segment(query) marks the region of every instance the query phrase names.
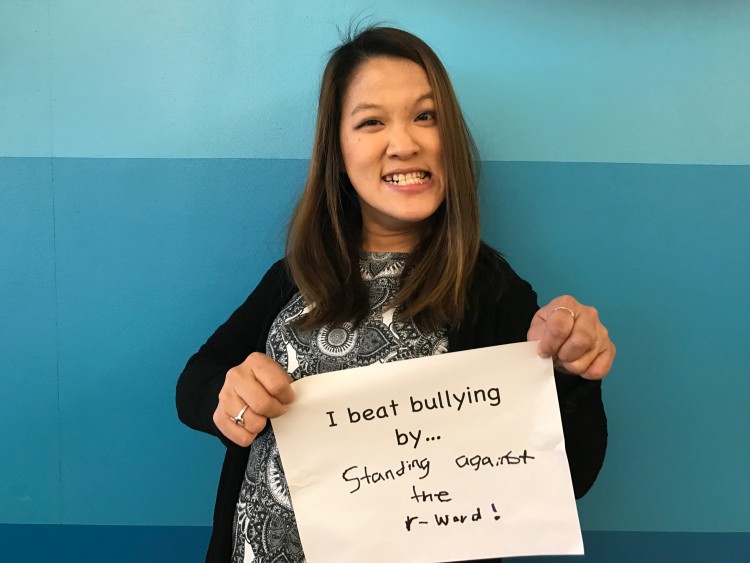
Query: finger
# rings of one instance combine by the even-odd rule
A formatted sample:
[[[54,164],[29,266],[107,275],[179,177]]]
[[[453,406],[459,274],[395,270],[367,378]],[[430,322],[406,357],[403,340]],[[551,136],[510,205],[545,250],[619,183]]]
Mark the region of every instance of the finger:
[[[235,391],[228,373],[227,381],[219,393],[219,401],[214,416],[214,422],[221,431],[226,436],[236,443],[245,442],[250,443],[256,433],[250,425],[239,425],[234,419],[240,417],[245,421],[249,419],[254,413],[250,410],[249,406]],[[244,435],[249,433],[254,435],[248,437]]]
[[[567,362],[560,362],[560,365],[568,372],[572,374],[579,375],[587,371],[598,355],[598,351],[591,350],[583,356],[573,361]]]
[[[256,371],[262,372],[264,367],[258,363],[264,359],[273,363],[283,374],[283,369],[275,362],[266,356],[253,353],[243,363],[230,369],[227,373],[225,385],[220,393],[220,402],[224,395],[236,394],[254,413],[267,417],[274,418],[286,412],[287,407],[270,394],[256,377]]]
[[[248,405],[250,410],[255,413],[270,418],[275,418],[285,413],[288,407],[273,396],[269,394],[265,387],[254,377],[245,377],[235,383],[234,388],[235,393]]]
[[[269,394],[273,397],[280,403],[286,405],[292,402],[296,396],[291,384],[293,380],[285,370],[275,361],[266,355],[258,353],[250,356],[248,359],[251,364],[255,377]]]
[[[230,391],[220,395],[219,409],[223,409],[228,419],[235,425],[246,430],[252,434],[258,434],[266,427],[267,417],[253,411],[250,407],[241,397]],[[240,425],[239,418],[242,422]]]
[[[601,379],[606,375],[611,367],[614,357],[615,349],[611,341],[607,341],[606,345],[596,349],[596,350],[575,361],[562,363],[562,367],[569,372],[576,374],[588,379]]]
[[[599,322],[597,313],[595,309],[588,307],[583,307],[575,321],[571,331],[568,337],[560,347],[557,353],[558,359],[563,362],[572,362],[590,354],[589,364],[601,350],[601,343],[607,342],[606,330]]]
[[[229,420],[236,425],[242,428],[248,432],[254,435],[260,434],[266,426],[268,418],[254,412],[248,408],[243,414],[242,418],[243,424],[240,425],[233,417],[229,417]]]
[[[581,372],[580,376],[587,379],[596,380],[603,379],[609,372],[613,363],[616,353],[616,348],[614,344],[610,342],[610,345],[598,355],[585,371]]]
[[[229,419],[240,418],[245,418],[245,414],[249,411],[249,407],[245,401],[229,386],[225,386],[220,392],[219,397],[218,409],[222,410],[226,414]]]
[[[542,337],[546,326],[546,322],[540,315],[541,309],[532,319],[530,326],[527,332],[527,341],[539,341]]]
[[[218,406],[214,413],[213,418],[214,423],[220,432],[230,440],[239,446],[246,447],[250,445],[257,435],[234,423],[222,408]]]
[[[538,348],[539,354],[544,357],[556,356],[564,342],[569,338],[574,326],[575,320],[569,312],[561,309],[553,312],[551,310],[546,318],[544,331],[541,336],[540,342]]]
[[[547,318],[553,313],[566,312],[575,320],[575,312],[580,307],[580,303],[572,297],[568,295],[563,295],[552,300],[547,304],[539,309],[533,317],[527,332],[527,341],[540,341],[546,329]]]

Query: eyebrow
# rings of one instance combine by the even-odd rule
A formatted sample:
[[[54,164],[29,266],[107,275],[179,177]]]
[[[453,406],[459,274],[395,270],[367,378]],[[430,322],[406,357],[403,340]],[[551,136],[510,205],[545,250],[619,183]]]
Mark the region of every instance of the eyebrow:
[[[382,109],[382,106],[374,103],[369,103],[365,102],[357,105],[353,110],[350,115],[353,115],[361,111],[369,110],[374,109]],[[416,99],[414,105],[416,105],[425,100],[429,99],[434,100],[433,92],[429,92]]]

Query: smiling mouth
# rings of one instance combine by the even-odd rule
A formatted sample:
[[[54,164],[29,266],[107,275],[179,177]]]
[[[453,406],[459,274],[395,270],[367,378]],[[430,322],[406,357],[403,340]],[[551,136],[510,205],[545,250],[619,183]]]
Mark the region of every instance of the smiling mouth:
[[[431,178],[431,173],[424,171],[418,171],[416,172],[411,172],[407,174],[400,174],[386,175],[382,177],[383,181],[391,184],[400,186],[424,184]]]

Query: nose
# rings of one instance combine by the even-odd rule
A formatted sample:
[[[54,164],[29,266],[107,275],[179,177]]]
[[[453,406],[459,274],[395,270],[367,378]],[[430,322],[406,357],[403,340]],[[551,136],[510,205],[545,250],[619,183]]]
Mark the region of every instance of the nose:
[[[387,156],[392,158],[405,159],[409,158],[415,155],[419,152],[419,144],[410,130],[408,126],[392,126],[389,131],[389,138],[387,150]]]

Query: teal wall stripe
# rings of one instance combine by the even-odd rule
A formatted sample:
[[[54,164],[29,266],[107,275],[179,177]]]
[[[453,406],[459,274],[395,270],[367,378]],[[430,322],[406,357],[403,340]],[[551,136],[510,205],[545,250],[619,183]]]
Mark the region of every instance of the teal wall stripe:
[[[25,524],[208,525],[222,455],[218,441],[180,426],[173,407],[174,383],[187,358],[247,295],[268,265],[282,253],[286,220],[306,174],[307,162],[298,160],[0,158],[0,355],[4,358],[0,383],[0,425],[9,430],[0,434],[0,522]],[[750,166],[710,166],[486,162],[483,166],[483,233],[537,289],[543,300],[565,291],[597,305],[619,348],[617,364],[604,385],[610,423],[611,447],[600,480],[579,506],[584,529],[750,533],[750,489],[744,486],[750,455],[740,431],[750,427],[746,348],[737,342],[750,316],[746,290],[749,273]]]
[[[198,563],[203,561],[210,532],[208,527],[87,526],[0,525],[0,556],[5,563],[40,563],[50,561],[61,563],[139,563],[145,561],[157,561],[161,563]],[[703,563],[707,561],[726,563],[747,563],[750,559],[750,533],[666,533],[644,532],[583,532],[586,553],[585,557],[547,557],[509,558],[505,561],[524,561],[540,563]]]
[[[26,525],[14,525],[0,524],[0,559],[5,563],[45,563],[53,561],[57,563],[172,563],[202,563],[205,559],[205,553],[211,531],[211,527],[173,526]]]
[[[57,361],[55,242],[52,176],[52,159],[0,159],[0,359],[0,428],[4,428],[0,439],[0,521],[36,522],[34,514],[41,506],[45,521],[61,521],[60,436]]]
[[[750,449],[738,435],[750,427],[750,411],[741,397],[750,396],[747,348],[735,340],[745,333],[750,307],[746,289],[750,273],[750,230],[746,225],[750,210],[750,167],[545,163],[485,163],[482,207],[484,236],[505,252],[511,264],[536,287],[543,301],[565,291],[597,306],[618,348],[618,358],[604,390],[610,424],[611,447],[597,486],[581,502],[583,527],[599,530],[750,531],[750,488],[743,485],[750,462]]]

